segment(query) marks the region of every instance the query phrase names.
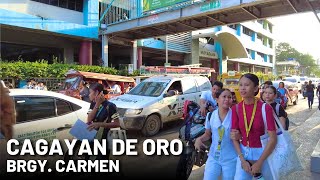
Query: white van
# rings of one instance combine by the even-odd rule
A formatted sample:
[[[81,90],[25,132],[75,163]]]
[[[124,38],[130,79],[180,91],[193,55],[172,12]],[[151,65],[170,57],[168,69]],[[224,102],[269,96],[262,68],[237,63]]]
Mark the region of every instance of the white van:
[[[158,133],[164,122],[176,120],[182,117],[183,113],[183,105],[185,100],[195,101],[199,104],[201,92],[211,90],[211,84],[208,78],[203,76],[189,75],[160,75],[148,78],[141,82],[128,93],[111,99],[110,101],[117,105],[120,118],[121,127],[125,129],[140,130],[146,136],[152,136]]]

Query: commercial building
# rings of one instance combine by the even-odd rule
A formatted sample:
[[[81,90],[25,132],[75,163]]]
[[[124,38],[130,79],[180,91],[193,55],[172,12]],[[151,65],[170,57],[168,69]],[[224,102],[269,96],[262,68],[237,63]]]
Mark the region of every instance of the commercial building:
[[[63,61],[67,63],[94,64],[98,64],[101,56],[101,43],[98,38],[99,14],[99,0],[8,0],[1,0],[0,5],[1,45],[1,60],[24,60],[33,61],[43,59],[47,60],[51,63],[55,61]]]

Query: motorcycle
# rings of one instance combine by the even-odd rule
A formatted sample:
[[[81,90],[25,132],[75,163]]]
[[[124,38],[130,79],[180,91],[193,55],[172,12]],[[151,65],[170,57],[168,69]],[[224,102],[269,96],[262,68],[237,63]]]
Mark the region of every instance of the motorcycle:
[[[177,179],[188,179],[192,171],[193,165],[200,167],[204,165],[208,157],[208,150],[204,149],[203,151],[197,151],[195,148],[195,140],[199,137],[205,133],[205,124],[206,117],[200,115],[200,106],[196,103],[192,101],[185,101],[184,116],[185,125],[180,128],[179,133],[179,139],[184,143],[184,148],[183,152],[180,156],[180,158],[177,169]],[[210,141],[208,146],[210,148]]]

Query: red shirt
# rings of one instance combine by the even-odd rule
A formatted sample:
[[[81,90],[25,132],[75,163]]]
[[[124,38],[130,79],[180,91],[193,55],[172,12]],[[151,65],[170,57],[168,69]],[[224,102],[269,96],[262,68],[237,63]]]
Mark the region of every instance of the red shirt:
[[[252,126],[249,133],[249,146],[253,148],[258,148],[262,147],[260,140],[260,136],[265,134],[265,130],[264,125],[262,114],[262,108],[263,102],[259,100],[258,99],[256,111]],[[241,131],[240,132],[242,136],[242,143],[245,147],[247,145],[247,141],[246,130],[244,120],[243,107],[243,101],[241,101],[238,105],[238,114],[237,116],[236,109],[237,106],[235,104],[232,108],[232,129],[236,129]],[[273,117],[273,112],[272,107],[268,104],[266,104],[266,110],[267,130],[270,131],[275,131],[276,129],[275,121]],[[245,108],[247,119],[247,124],[249,128],[249,126],[254,106],[254,104],[246,105],[245,103]]]

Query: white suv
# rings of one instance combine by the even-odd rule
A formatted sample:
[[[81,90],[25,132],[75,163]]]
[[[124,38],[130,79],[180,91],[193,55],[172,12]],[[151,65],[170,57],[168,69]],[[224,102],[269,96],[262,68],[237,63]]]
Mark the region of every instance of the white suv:
[[[141,130],[145,136],[151,136],[156,134],[165,122],[176,120],[182,117],[183,113],[183,107],[185,100],[195,101],[195,102],[199,103],[202,91],[206,91],[211,90],[211,83],[207,77],[191,75],[186,76],[184,75],[163,75],[151,77],[141,82],[128,93],[114,98],[109,101],[113,102],[117,106],[120,117],[120,123],[122,128],[126,129]]]

